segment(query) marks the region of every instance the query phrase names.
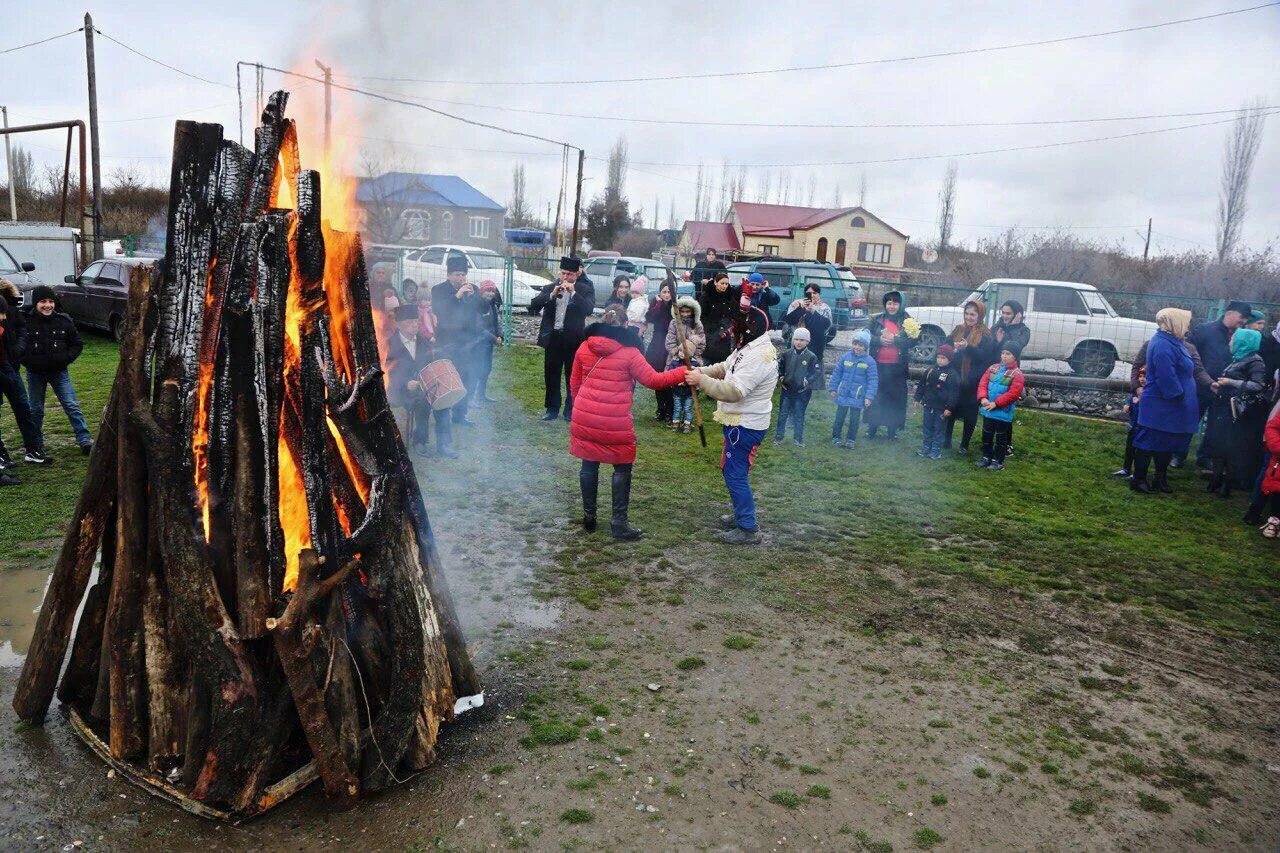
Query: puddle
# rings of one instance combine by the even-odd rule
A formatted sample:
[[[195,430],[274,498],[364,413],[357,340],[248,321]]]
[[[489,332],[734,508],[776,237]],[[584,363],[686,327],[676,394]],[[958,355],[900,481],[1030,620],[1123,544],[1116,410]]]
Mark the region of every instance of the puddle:
[[[0,568],[0,668],[11,668],[20,666],[30,644],[38,611],[48,585],[53,566],[52,560],[32,566]]]

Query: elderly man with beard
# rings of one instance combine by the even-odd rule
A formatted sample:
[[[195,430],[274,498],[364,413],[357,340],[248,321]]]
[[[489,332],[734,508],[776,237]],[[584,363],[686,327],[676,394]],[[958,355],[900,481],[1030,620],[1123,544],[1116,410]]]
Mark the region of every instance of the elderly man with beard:
[[[685,382],[718,402],[714,419],[722,424],[724,443],[721,461],[722,474],[733,506],[733,513],[721,517],[723,540],[732,544],[757,544],[761,540],[754,498],[749,481],[749,473],[760,445],[770,427],[773,393],[778,377],[775,348],[768,334],[769,322],[766,314],[751,304],[751,285],[744,284],[737,312],[732,321],[733,351],[725,361],[687,372]]]
[[[481,298],[476,287],[467,280],[468,262],[464,256],[452,253],[446,262],[447,280],[434,286],[431,291],[432,312],[435,316],[435,342],[438,353],[450,359],[463,382],[467,395],[451,409],[452,422],[456,425],[474,425],[467,416],[469,398],[477,387],[480,359],[479,348],[485,333],[482,324],[489,302]]]

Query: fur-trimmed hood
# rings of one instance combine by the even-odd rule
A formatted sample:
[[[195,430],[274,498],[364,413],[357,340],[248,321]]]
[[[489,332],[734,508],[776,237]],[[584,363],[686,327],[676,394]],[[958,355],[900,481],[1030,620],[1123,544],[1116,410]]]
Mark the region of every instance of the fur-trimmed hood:
[[[610,339],[624,346],[628,346],[643,350],[643,342],[637,330],[629,326],[618,326],[603,322],[596,322],[586,326],[585,337],[600,337]]]
[[[8,301],[9,307],[15,309],[21,305],[22,301],[22,296],[18,287],[14,284],[4,279],[0,279],[0,297],[4,298]]]
[[[679,320],[679,309],[685,307],[692,308],[694,320],[696,324],[701,321],[702,308],[699,302],[691,296],[680,296],[672,307],[671,312],[673,320]]]

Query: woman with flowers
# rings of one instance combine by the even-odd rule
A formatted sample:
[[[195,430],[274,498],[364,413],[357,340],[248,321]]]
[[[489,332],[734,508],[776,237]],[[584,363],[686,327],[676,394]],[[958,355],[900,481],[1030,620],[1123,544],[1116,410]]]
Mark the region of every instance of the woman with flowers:
[[[868,327],[871,337],[870,355],[877,364],[878,392],[867,417],[869,438],[874,438],[882,426],[890,440],[897,440],[897,432],[905,426],[909,353],[920,333],[920,325],[905,311],[905,300],[901,291],[893,290],[884,294],[882,301],[884,311],[871,319]]]

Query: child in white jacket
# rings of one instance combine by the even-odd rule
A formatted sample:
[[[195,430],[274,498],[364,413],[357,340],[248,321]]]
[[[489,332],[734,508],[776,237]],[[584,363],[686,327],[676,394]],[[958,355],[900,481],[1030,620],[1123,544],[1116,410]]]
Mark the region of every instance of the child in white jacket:
[[[647,278],[639,275],[631,284],[630,290],[631,296],[627,306],[627,312],[628,326],[635,329],[643,337],[649,303],[647,295]]]

